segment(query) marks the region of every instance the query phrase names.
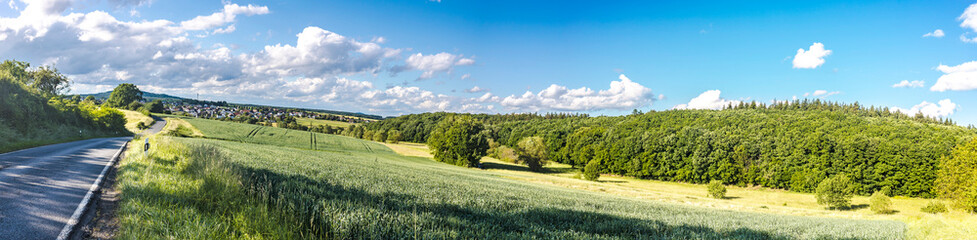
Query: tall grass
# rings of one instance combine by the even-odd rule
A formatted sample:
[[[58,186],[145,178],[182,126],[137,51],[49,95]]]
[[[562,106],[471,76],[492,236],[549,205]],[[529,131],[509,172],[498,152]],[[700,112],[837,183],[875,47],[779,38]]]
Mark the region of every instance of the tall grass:
[[[905,225],[898,222],[788,216],[707,209],[627,198],[506,179],[490,172],[447,165],[416,157],[404,157],[385,151],[328,152],[237,142],[161,137],[149,158],[130,153],[121,167],[123,239],[167,238],[197,238],[220,239],[251,238],[280,239],[336,238],[341,239],[361,238],[382,239],[418,238],[426,239],[467,238],[629,239],[634,238],[667,239],[814,239],[823,238],[892,239],[904,237]]]

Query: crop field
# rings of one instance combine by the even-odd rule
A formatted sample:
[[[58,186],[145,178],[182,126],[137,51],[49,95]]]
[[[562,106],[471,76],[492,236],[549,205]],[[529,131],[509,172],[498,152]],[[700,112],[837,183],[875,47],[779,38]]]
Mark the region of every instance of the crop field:
[[[393,152],[388,148],[376,142],[365,141],[343,136],[310,132],[248,124],[195,118],[184,118],[180,119],[187,121],[198,129],[208,138],[242,142],[272,145],[335,152]]]
[[[296,122],[300,125],[307,126],[313,125],[314,126],[319,126],[319,125],[345,128],[353,124],[346,122],[338,121],[326,120],[307,118],[296,118]]]
[[[357,148],[343,152],[307,150],[311,136],[292,133],[283,138],[299,138],[280,142],[299,143],[295,148],[269,144],[255,144],[250,141],[157,137],[152,140],[159,148],[148,157],[134,154],[124,160],[120,169],[120,182],[123,186],[122,239],[159,238],[411,238],[432,239],[455,238],[498,238],[616,239],[620,238],[687,239],[817,239],[821,238],[896,239],[905,236],[906,225],[896,221],[856,220],[837,218],[793,216],[713,209],[653,201],[517,180],[503,172],[464,168],[435,162],[426,158],[397,155],[382,145],[355,139],[343,139],[349,142],[361,142],[360,146],[378,146],[384,150]],[[246,129],[250,125],[188,120],[208,136],[226,131],[222,136],[263,136]],[[233,133],[233,128],[244,129],[243,134]]]

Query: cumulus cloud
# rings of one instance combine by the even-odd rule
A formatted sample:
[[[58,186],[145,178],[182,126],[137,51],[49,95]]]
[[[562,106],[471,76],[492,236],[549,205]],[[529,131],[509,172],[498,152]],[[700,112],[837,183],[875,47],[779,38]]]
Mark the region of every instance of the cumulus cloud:
[[[902,81],[892,85],[893,88],[916,88],[923,87],[925,83],[924,81],[918,80],[908,81],[910,80],[904,80]]]
[[[297,41],[295,45],[281,45],[267,46],[260,52],[249,57],[247,61],[248,72],[254,74],[263,74],[275,76],[288,76],[293,75],[316,76],[326,74],[348,74],[364,72],[376,73],[380,71],[384,60],[398,56],[402,50],[385,48],[374,42],[361,42],[314,26],[305,28],[301,33],[297,34]]]
[[[688,103],[676,105],[671,109],[710,109],[717,110],[729,105],[729,104],[736,105],[741,102],[737,100],[727,100],[720,97],[721,91],[719,90],[710,90],[704,92],[698,96],[692,99]]]
[[[924,116],[931,117],[946,117],[954,113],[958,105],[954,103],[949,99],[944,99],[936,103],[932,103],[924,101],[908,109],[896,107],[891,108],[896,111],[904,113],[911,116],[921,112]]]
[[[815,90],[814,92],[810,93],[805,93],[804,95],[805,97],[810,96],[824,98],[833,95],[839,94],[842,92],[838,91],[830,91],[830,92],[826,90]]]
[[[977,3],[968,6],[962,15],[958,17],[958,20],[962,20],[960,26],[964,28],[969,28],[971,34],[972,33],[977,32]],[[965,42],[977,43],[977,37],[969,38],[967,36],[968,33],[965,33],[960,36],[960,39]]]
[[[823,43],[816,42],[811,45],[808,50],[805,51],[803,48],[798,49],[796,54],[793,59],[793,68],[804,69],[813,69],[818,67],[825,63],[824,57],[829,55],[833,52],[830,50],[825,50]]]
[[[611,109],[624,110],[644,107],[654,102],[654,95],[651,89],[632,81],[621,73],[618,81],[612,81],[608,89],[596,91],[585,87],[570,89],[564,86],[553,84],[547,88],[535,94],[528,91],[519,96],[511,95],[501,100],[500,105],[512,109],[536,111],[545,110],[570,111],[588,111],[602,109]]]
[[[399,66],[393,68],[394,73],[410,70],[418,70],[423,72],[418,79],[428,79],[433,77],[439,73],[451,72],[455,66],[465,66],[474,64],[475,61],[471,58],[465,58],[464,56],[451,54],[443,52],[432,55],[424,55],[419,53],[409,56],[405,62],[405,65]]]
[[[475,86],[469,89],[466,89],[465,92],[471,93],[475,93],[486,92],[489,90],[487,89],[481,88],[477,86]]]
[[[925,34],[921,37],[930,37],[941,38],[945,36],[944,32],[940,29],[936,29],[935,31],[928,33]]]
[[[251,5],[243,6],[235,4],[225,4],[221,12],[216,12],[210,15],[204,16],[198,16],[192,19],[180,22],[181,29],[190,30],[207,30],[222,26],[235,21],[238,15],[245,15],[247,16],[269,14],[269,9],[265,6],[259,6]]]
[[[936,83],[929,89],[932,91],[937,91],[941,92],[949,90],[960,91],[972,90],[977,89],[977,61],[972,61],[955,66],[939,65],[936,69],[944,73],[942,76],[938,78]]]

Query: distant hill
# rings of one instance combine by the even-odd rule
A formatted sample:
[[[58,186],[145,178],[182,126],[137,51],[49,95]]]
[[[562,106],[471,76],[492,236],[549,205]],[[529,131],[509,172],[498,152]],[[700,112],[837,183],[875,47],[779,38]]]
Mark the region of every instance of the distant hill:
[[[287,109],[292,109],[304,111],[324,113],[328,114],[339,115],[363,118],[377,120],[381,120],[385,118],[381,116],[369,114],[330,110],[291,107],[273,106],[250,104],[228,103],[226,105],[233,106],[256,107],[267,107]],[[153,100],[170,101],[193,102],[198,102],[197,100],[164,94],[159,93],[143,92],[143,98],[151,101]],[[97,99],[103,100],[108,99],[112,92],[112,91],[90,94],[78,94],[82,99],[88,96],[92,96]]]

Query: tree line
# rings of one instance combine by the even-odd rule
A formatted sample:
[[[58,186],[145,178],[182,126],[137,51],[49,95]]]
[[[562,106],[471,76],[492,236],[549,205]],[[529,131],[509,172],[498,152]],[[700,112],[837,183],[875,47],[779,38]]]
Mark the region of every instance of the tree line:
[[[441,121],[459,116],[471,119],[483,125],[478,134],[495,143],[487,152],[491,153],[501,147],[513,149],[521,156],[537,156],[538,160],[565,163],[594,172],[668,181],[707,183],[713,180],[740,186],[759,186],[811,193],[827,178],[843,173],[851,181],[853,194],[868,195],[885,188],[894,195],[935,197],[934,181],[940,168],[940,157],[949,156],[956,145],[974,138],[976,130],[954,125],[952,121],[918,115],[910,116],[887,109],[817,100],[798,100],[766,104],[752,102],[726,106],[723,110],[675,110],[643,113],[636,111],[632,115],[614,117],[565,114],[507,114],[501,115],[438,113],[413,114],[347,128],[340,134],[379,141],[378,136],[396,133],[398,141],[428,143]],[[542,145],[541,149],[534,148],[531,144]]]

